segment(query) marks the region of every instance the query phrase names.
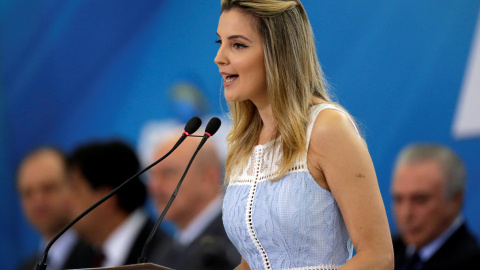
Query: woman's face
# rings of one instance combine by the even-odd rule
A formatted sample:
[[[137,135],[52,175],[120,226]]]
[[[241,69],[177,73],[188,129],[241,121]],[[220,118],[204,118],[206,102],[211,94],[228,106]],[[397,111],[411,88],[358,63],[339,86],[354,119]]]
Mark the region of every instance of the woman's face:
[[[219,68],[219,72],[223,77],[223,82],[225,89],[225,99],[232,102],[235,101],[251,100],[254,104],[258,106],[267,102],[266,72],[264,62],[264,54],[261,37],[257,30],[255,20],[253,17],[237,9],[233,9],[228,11],[224,11],[220,17],[217,32],[219,38],[218,42],[220,46],[214,61]]]

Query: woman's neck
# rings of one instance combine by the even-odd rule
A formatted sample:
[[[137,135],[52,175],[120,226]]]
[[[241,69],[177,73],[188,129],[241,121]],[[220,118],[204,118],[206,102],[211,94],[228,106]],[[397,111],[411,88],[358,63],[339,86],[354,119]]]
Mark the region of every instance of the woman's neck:
[[[277,132],[276,123],[271,106],[271,103],[267,105],[261,107],[257,107],[260,116],[262,120],[262,126],[257,144],[264,144],[268,142],[274,138]]]

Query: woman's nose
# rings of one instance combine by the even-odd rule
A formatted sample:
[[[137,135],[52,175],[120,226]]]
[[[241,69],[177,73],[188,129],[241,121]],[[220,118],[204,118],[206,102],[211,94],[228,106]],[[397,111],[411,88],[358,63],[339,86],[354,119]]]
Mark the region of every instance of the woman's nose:
[[[217,54],[214,60],[214,61],[218,66],[222,66],[227,64],[228,62],[227,57],[225,55],[224,51],[222,47],[220,47],[217,52]]]

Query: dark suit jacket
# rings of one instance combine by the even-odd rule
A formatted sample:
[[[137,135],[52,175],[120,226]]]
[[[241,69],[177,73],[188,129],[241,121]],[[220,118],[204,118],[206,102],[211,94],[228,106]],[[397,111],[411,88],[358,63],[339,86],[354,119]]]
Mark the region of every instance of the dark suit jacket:
[[[462,224],[445,242],[429,260],[423,263],[421,270],[473,269],[480,269],[480,248],[477,243],[475,238],[469,231],[466,224]],[[404,243],[398,236],[393,239],[394,252],[395,254],[395,269],[398,269],[405,261],[406,257],[405,255],[406,247]],[[470,266],[467,268],[462,268],[462,267]]]
[[[77,239],[77,241],[72,249],[62,268],[63,269],[69,269],[86,268],[90,266],[90,262],[93,257],[93,250],[91,246],[81,239]],[[41,254],[37,254],[33,255],[28,258],[23,262],[21,264],[18,269],[21,270],[31,270],[35,269],[38,262],[42,260],[43,253]],[[48,256],[47,258],[47,270],[48,268]]]
[[[155,249],[152,254],[152,258],[151,262],[178,270],[230,270],[236,267],[240,263],[241,257],[236,249],[230,241],[226,233],[223,225],[221,212],[191,244],[186,247],[181,246],[175,243],[168,246],[162,245],[156,245]]]
[[[82,240],[78,240],[63,267],[63,269],[71,269],[88,268],[92,266],[93,260],[95,253],[93,247]],[[132,264],[136,264],[142,252],[145,243],[150,233],[154,226],[154,223],[149,219],[142,228],[139,234],[130,249],[127,257],[124,263],[125,265]],[[157,230],[152,239],[152,247],[154,243],[161,243],[168,245],[172,242],[171,237],[161,230]],[[29,257],[18,269],[21,270],[30,270],[35,269],[36,265],[41,259],[41,254],[40,254]],[[152,248],[147,249],[146,255],[148,260]],[[48,268],[48,261],[47,263],[47,270]]]
[[[154,222],[149,219],[145,224],[137,237],[131,248],[124,264],[127,265],[132,264],[136,264],[141,254],[146,241],[147,241],[149,235],[154,226]],[[162,230],[158,229],[155,233],[152,239],[149,248],[147,249],[146,256],[148,262],[150,257],[150,256],[156,243],[161,243],[164,245],[170,245],[172,242],[172,238],[166,233]]]

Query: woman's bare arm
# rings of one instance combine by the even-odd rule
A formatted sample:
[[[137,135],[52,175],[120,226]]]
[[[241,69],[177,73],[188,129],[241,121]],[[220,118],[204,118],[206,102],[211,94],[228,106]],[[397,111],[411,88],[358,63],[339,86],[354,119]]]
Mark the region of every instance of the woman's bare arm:
[[[383,202],[379,189],[373,164],[367,148],[354,126],[346,115],[336,110],[327,109],[319,113],[314,125],[308,156],[308,166],[316,181],[323,187],[331,191],[340,208],[349,234],[357,254],[341,268],[342,270],[353,269],[357,270],[364,269],[393,269],[393,249],[389,227]]]

